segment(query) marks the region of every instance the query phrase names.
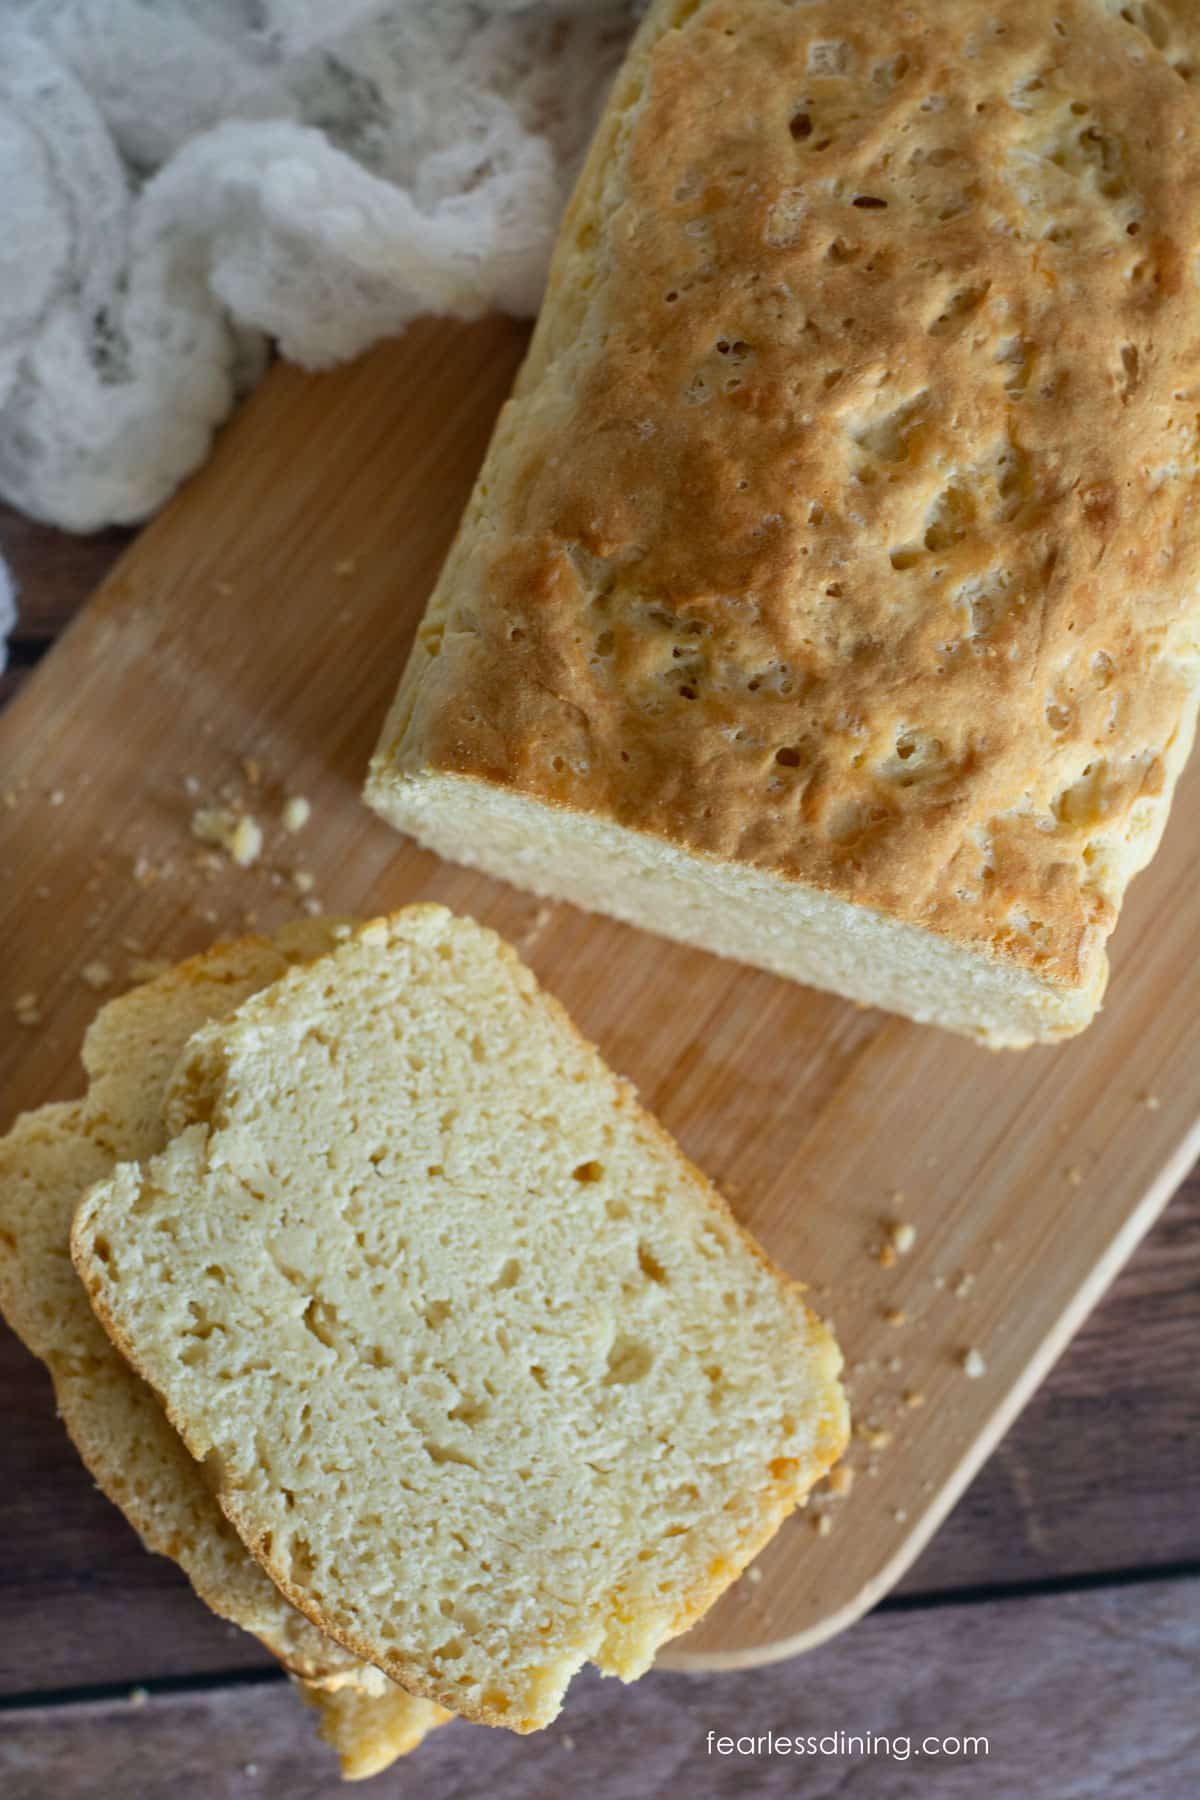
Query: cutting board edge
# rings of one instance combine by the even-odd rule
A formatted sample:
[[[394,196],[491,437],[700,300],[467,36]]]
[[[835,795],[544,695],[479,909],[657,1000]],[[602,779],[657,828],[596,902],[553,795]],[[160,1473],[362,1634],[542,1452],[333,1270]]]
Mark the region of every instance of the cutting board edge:
[[[655,1666],[668,1671],[698,1674],[765,1666],[804,1654],[843,1632],[886,1597],[915,1561],[1047,1375],[1157,1219],[1200,1155],[1200,1123],[1198,1119],[1150,1184],[1138,1207],[1130,1213],[1093,1269],[1089,1280],[1080,1286],[1014,1384],[1008,1390],[937,1494],[928,1499],[911,1530],[881,1569],[840,1605],[798,1632],[739,1651],[689,1651],[681,1646],[669,1646],[657,1656]]]

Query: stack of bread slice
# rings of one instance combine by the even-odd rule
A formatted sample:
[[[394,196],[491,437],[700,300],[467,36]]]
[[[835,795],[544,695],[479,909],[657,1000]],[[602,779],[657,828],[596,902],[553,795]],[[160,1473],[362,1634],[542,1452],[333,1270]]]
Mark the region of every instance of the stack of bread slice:
[[[69,1258],[70,1223],[82,1194],[121,1163],[152,1158],[165,1143],[162,1099],[179,1054],[194,1031],[332,944],[331,926],[308,920],[266,938],[251,937],[199,956],[103,1007],[86,1036],[82,1054],[90,1085],[84,1098],[23,1114],[0,1144],[0,1306],[13,1330],[50,1371],[59,1415],[99,1488],[121,1509],[148,1549],[169,1556],[183,1569],[199,1596],[215,1613],[257,1636],[299,1682],[303,1693],[321,1711],[321,1734],[338,1752],[347,1778],[371,1775],[411,1748],[449,1713],[407,1694],[322,1633],[288,1603],[242,1544],[151,1391],[115,1350],[95,1319]]]
[[[841,1451],[847,1424],[833,1340],[666,1136],[498,937],[439,908],[415,907],[358,928],[315,921],[212,950],[104,1007],[85,1040],[86,1097],[23,1116],[0,1146],[0,1305],[19,1335],[50,1369],[61,1415],[93,1476],[153,1549],[174,1557],[212,1609],[258,1636],[301,1684],[350,1778],[379,1770],[452,1714],[524,1731],[548,1724],[581,1663],[632,1679],[731,1582]]]

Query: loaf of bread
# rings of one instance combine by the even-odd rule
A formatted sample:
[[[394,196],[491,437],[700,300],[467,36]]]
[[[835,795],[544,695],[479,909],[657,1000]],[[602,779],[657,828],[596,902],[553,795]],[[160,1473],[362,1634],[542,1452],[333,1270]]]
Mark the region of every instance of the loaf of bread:
[[[124,1165],[82,1201],[71,1236],[75,1263],[106,1331],[161,1398],[235,1529],[283,1592],[329,1634],[411,1690],[468,1717],[525,1731],[552,1720],[571,1674],[586,1660],[629,1680],[726,1588],[841,1450],[847,1427],[836,1346],[798,1294],[739,1229],[725,1205],[495,934],[438,907],[414,907],[360,928],[326,958],[291,973],[190,1039],[165,1106],[172,1141],[144,1165]]]
[[[82,1058],[91,1081],[84,1101],[46,1106],[20,1117],[0,1145],[0,1310],[28,1348],[50,1371],[60,1416],[99,1488],[120,1508],[148,1548],[173,1558],[210,1609],[252,1633],[307,1685],[304,1691],[325,1715],[321,1733],[340,1751],[344,1775],[368,1774],[407,1750],[448,1713],[394,1689],[380,1673],[325,1636],[285,1600],[243,1546],[212,1497],[201,1470],[171,1428],[152,1393],[117,1354],[96,1321],[68,1255],[72,1216],[85,1189],[110,1175],[118,1161],[152,1156],[165,1142],[161,1099],[188,1036],[300,962],[321,954],[334,942],[326,922],[308,921],[279,931],[273,940],[254,938],[219,947],[104,1006],[86,1036]]]
[[[369,803],[444,856],[765,968],[1004,1046],[1069,1036],[1088,1023],[1102,999],[1108,941],[1129,880],[1154,852],[1193,733],[1200,676],[1196,245],[1200,242],[1200,19],[1195,6],[1118,7],[1113,0],[933,0],[897,7],[871,0],[655,0],[616,87],[565,222],[536,335],[419,634],[368,778]]]

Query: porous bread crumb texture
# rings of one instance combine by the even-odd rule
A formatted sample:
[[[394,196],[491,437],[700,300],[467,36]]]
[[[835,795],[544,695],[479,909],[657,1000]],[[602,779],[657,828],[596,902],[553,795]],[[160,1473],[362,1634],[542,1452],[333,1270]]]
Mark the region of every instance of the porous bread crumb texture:
[[[1153,854],[1193,731],[1198,684],[1197,291],[1200,230],[1200,29],[1194,7],[1081,0],[935,0],[917,9],[860,0],[674,0],[651,7],[567,216],[537,334],[423,626],[377,757],[368,796],[391,819],[433,836],[403,791],[409,775],[452,774],[552,806],[564,841],[584,813],[706,857],[877,910],[1041,984],[1045,1018],[985,1033],[1003,1042],[1079,1029],[1103,991],[1104,949],[1129,879]],[[672,921],[636,893],[623,911],[668,932]],[[900,1010],[916,1010],[921,979],[905,980]],[[721,914],[703,923],[712,948],[722,948]]]
[[[91,1083],[83,1101],[49,1105],[21,1116],[0,1143],[0,1310],[29,1350],[48,1366],[61,1419],[100,1489],[120,1508],[148,1548],[178,1562],[209,1608],[254,1634],[292,1671],[313,1685],[317,1706],[340,1684],[377,1696],[357,1712],[365,1733],[372,1704],[386,1713],[371,1726],[371,1741],[381,1747],[406,1713],[409,1732],[440,1722],[442,1714],[426,1702],[396,1695],[382,1677],[322,1634],[285,1600],[248,1554],[213,1499],[202,1472],[170,1426],[149,1389],[120,1358],[98,1325],[70,1261],[68,1232],[82,1192],[124,1160],[149,1157],[165,1142],[161,1098],[187,1037],[299,962],[324,953],[340,926],[323,921],[283,927],[271,940],[257,938],[217,947],[103,1007],[86,1035],[82,1058]],[[352,1711],[343,1699],[338,1708],[339,1749],[354,1761]]]
[[[76,1215],[74,1259],[104,1325],[159,1394],[240,1534],[288,1596],[328,1631],[409,1688],[470,1717],[527,1731],[549,1721],[583,1660],[630,1679],[724,1589],[841,1450],[847,1427],[833,1340],[741,1230],[715,1194],[494,934],[436,908],[414,908],[365,928],[308,971],[298,970],[193,1039],[176,1074],[167,1117],[176,1135],[160,1156],[92,1190]]]

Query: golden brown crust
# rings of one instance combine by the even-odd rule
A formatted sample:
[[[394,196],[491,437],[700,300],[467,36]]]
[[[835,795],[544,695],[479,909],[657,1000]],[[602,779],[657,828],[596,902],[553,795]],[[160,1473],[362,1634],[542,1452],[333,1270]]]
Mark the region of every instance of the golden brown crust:
[[[1152,851],[1191,730],[1196,694],[1200,541],[1195,244],[1200,241],[1200,25],[1183,5],[1156,12],[1151,37],[1102,0],[1013,0],[1001,9],[972,0],[887,8],[872,0],[677,0],[652,7],[569,212],[539,330],[429,614],[376,767],[460,773],[641,829],[700,854],[752,864],[908,919],[1072,988],[1095,985],[1126,882]]]

